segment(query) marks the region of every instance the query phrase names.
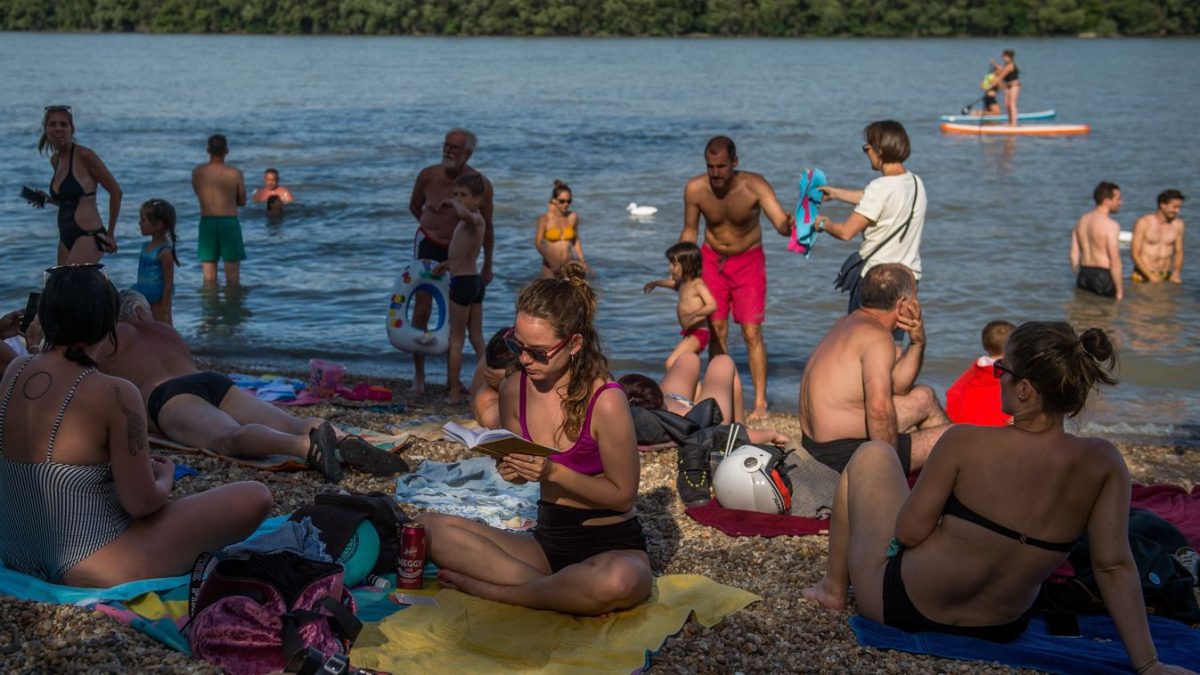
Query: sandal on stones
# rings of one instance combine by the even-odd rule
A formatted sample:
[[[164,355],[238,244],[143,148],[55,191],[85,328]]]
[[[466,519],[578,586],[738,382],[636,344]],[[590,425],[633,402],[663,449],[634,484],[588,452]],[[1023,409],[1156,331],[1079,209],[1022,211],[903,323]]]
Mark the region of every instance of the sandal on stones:
[[[404,459],[392,453],[374,446],[358,435],[347,435],[337,443],[337,447],[343,461],[347,466],[376,476],[387,477],[408,472],[410,468]]]
[[[323,422],[319,427],[309,431],[310,446],[306,461],[308,467],[321,473],[327,482],[338,483],[343,477],[344,473],[339,462],[336,435],[332,426],[327,422]]]

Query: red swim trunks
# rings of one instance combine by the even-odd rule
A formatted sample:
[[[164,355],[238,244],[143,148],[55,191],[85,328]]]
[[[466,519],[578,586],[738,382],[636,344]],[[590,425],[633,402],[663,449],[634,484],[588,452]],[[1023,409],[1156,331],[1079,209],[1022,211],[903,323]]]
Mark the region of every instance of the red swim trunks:
[[[701,326],[697,326],[680,331],[680,335],[684,338],[691,336],[695,337],[700,344],[696,351],[697,354],[701,353],[707,348],[710,338],[710,333],[707,327]]]
[[[715,299],[717,307],[709,319],[717,321],[726,321],[731,307],[734,321],[740,324],[762,324],[764,319],[767,284],[764,252],[760,244],[746,251],[728,256],[720,255],[706,243],[701,246],[702,258],[702,277]]]

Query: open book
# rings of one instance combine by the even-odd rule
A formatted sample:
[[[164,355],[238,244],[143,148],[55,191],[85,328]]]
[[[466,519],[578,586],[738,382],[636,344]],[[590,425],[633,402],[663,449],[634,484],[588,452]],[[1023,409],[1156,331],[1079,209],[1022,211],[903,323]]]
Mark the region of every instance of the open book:
[[[506,429],[487,429],[473,430],[453,422],[448,422],[441,428],[448,438],[479,452],[499,459],[511,453],[516,453],[543,456],[549,456],[558,452],[557,450],[530,442]]]

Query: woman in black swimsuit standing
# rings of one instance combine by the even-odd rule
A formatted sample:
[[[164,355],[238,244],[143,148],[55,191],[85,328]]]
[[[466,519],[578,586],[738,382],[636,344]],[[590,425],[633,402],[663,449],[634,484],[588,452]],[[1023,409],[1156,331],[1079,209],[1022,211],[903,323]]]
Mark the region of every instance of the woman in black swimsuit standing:
[[[76,144],[74,140],[75,128],[70,106],[50,106],[45,109],[42,134],[38,144],[39,153],[49,147],[53,150],[50,161],[54,171],[48,196],[42,193],[46,200],[58,206],[59,244],[57,258],[57,265],[91,263],[98,262],[105,253],[116,253],[115,228],[120,209],[122,192],[117,182],[98,155],[90,149]],[[109,193],[109,222],[107,232],[103,227],[96,201],[97,184],[101,186]]]
[[[995,76],[993,81],[1004,90],[1005,104],[1007,111],[1010,125],[1016,125],[1018,117],[1018,100],[1021,87],[1019,79],[1019,69],[1014,60],[1015,54],[1014,50],[1008,49],[1002,52],[1003,63],[1001,64],[991,61]]]
[[[843,472],[833,507],[827,573],[817,584],[803,591],[804,596],[832,609],[846,607],[848,585],[854,586],[857,605],[863,616],[909,632],[932,631],[1010,642],[1024,631],[1041,584],[1066,557],[1075,541],[1086,532],[1099,586],[1136,673],[1164,672],[1150,637],[1138,574],[1130,551],[1127,533],[1131,478],[1120,452],[1106,440],[1073,436],[1063,429],[1064,418],[1080,413],[1093,386],[1116,383],[1109,373],[1117,358],[1104,330],[1092,328],[1079,335],[1066,322],[1029,322],[1014,330],[994,368],[1001,385],[1002,410],[1014,418],[1009,427],[955,426],[945,432],[932,451],[911,492],[895,449],[883,442],[869,441],[858,448]]]

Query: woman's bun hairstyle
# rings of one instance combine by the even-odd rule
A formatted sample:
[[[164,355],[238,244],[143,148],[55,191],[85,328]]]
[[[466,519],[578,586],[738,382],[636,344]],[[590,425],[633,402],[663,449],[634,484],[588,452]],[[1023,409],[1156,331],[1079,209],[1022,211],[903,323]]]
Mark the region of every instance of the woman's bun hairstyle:
[[[1117,363],[1115,348],[1102,328],[1089,328],[1079,336],[1068,322],[1027,322],[1014,330],[1005,347],[1004,360],[1017,372],[1032,385],[1041,397],[1044,411],[1075,417],[1081,412],[1091,391],[1099,385],[1114,385],[1118,382],[1111,374]]]

